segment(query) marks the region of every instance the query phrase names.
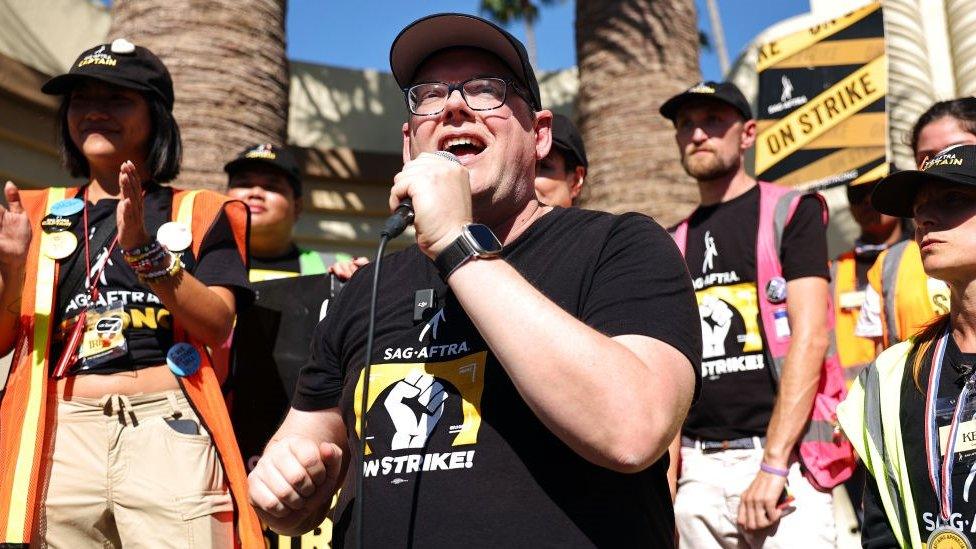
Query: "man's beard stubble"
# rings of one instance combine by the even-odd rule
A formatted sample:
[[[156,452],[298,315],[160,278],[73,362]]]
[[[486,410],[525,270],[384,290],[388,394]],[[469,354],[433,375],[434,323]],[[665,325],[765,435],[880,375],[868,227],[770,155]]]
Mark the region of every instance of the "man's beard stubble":
[[[714,152],[710,152],[705,155],[687,155],[682,158],[682,165],[687,174],[698,181],[709,181],[719,179],[734,173],[738,170],[738,159],[732,162],[726,163]]]

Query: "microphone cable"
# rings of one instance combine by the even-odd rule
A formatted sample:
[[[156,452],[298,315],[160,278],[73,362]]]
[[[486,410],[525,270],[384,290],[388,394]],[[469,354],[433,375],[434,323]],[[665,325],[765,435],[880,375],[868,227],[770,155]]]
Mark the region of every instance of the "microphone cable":
[[[376,309],[381,263],[388,241],[397,237],[413,222],[414,214],[411,199],[408,197],[400,202],[394,212],[387,220],[381,233],[374,264],[369,311],[368,328],[365,355],[365,363],[361,378],[362,382],[362,390],[360,402],[359,432],[360,438],[359,469],[355,485],[355,500],[353,506],[353,519],[356,525],[355,530],[356,549],[363,549],[363,526],[364,520],[363,509],[366,460],[367,430],[367,411],[376,315]],[[434,154],[459,164],[460,160],[452,153],[445,151],[435,151]]]

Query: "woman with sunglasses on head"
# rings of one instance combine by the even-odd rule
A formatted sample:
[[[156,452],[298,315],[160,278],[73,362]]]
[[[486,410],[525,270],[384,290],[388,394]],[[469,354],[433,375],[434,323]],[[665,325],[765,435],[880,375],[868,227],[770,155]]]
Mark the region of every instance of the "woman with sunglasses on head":
[[[921,547],[924,541],[930,549],[973,547],[976,540],[976,495],[973,484],[976,471],[976,423],[973,419],[976,402],[976,203],[976,145],[954,145],[925,160],[917,171],[898,172],[882,180],[872,194],[872,205],[883,214],[913,218],[925,273],[948,284],[952,312],[937,317],[911,338],[884,351],[859,378],[838,410],[839,421],[871,476],[864,493],[863,547]]]
[[[66,547],[233,547],[236,539],[247,547],[263,546],[258,524],[244,494],[244,472],[219,387],[227,369],[209,353],[227,344],[238,306],[250,300],[245,266],[247,209],[213,192],[183,191],[160,185],[177,177],[182,149],[173,110],[173,84],[167,69],[151,51],[121,39],[83,51],[68,73],[52,78],[41,90],[61,97],[58,124],[62,161],[72,175],[88,179],[81,188],[20,191],[9,181],[4,190],[8,207],[0,211],[0,354],[14,349],[12,368],[0,409],[0,542]]]

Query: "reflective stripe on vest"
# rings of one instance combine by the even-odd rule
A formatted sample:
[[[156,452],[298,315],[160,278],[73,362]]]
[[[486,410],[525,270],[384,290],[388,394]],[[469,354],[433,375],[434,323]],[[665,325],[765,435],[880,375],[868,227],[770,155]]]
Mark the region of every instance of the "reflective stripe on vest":
[[[900,421],[900,407],[901,385],[912,342],[903,342],[886,350],[859,377],[851,388],[848,398],[837,409],[838,420],[879,489],[878,493],[888,521],[900,547],[922,547],[912,491],[905,460]]]
[[[39,489],[34,482],[34,468],[38,466],[39,451],[37,445],[44,445],[45,435],[39,436],[41,424],[45,421],[43,409],[47,390],[49,341],[51,334],[51,316],[57,272],[57,262],[43,254],[44,243],[49,234],[39,230],[40,240],[34,292],[33,343],[30,353],[30,379],[26,407],[20,427],[20,439],[11,486],[4,541],[14,543],[26,543],[29,532],[25,532],[25,524],[29,524],[28,513],[33,513],[34,509],[28,509],[28,502],[39,498],[38,494],[28,494]],[[67,189],[61,187],[48,189],[45,210],[52,204],[66,197]]]
[[[890,247],[883,259],[881,271],[881,282],[883,301],[883,319],[886,332],[884,345],[889,346],[904,339],[905,334],[901,334],[898,328],[898,319],[896,295],[898,273],[902,258],[910,241],[905,240]]]
[[[226,364],[229,356],[230,338],[220,347],[211,350],[191,337],[174,317],[173,322],[174,341],[186,341],[193,345],[209,367],[201,367],[193,375],[177,378],[181,388],[200,419],[204,428],[210,435],[224,470],[225,478],[234,502],[236,534],[235,545],[248,549],[261,549],[265,546],[260,523],[247,498],[247,474],[221,390],[217,370],[226,373]],[[210,212],[215,210],[217,215],[226,210],[228,199],[218,194],[193,191],[174,191],[173,220],[192,228],[193,241],[192,252],[195,257],[199,257],[205,229],[194,223],[194,213],[201,202],[200,210],[208,214],[205,218],[208,223],[212,222]],[[242,260],[246,260],[245,244],[240,234],[234,230],[235,243]],[[233,222],[228,210],[228,219],[233,231]]]

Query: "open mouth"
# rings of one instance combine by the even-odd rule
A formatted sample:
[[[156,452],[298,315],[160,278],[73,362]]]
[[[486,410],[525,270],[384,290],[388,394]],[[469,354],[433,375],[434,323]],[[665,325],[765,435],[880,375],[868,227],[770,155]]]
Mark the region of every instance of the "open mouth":
[[[460,137],[452,137],[443,140],[437,149],[449,152],[461,159],[471,158],[481,153],[486,149],[486,145],[479,139],[473,136],[464,136]]]

